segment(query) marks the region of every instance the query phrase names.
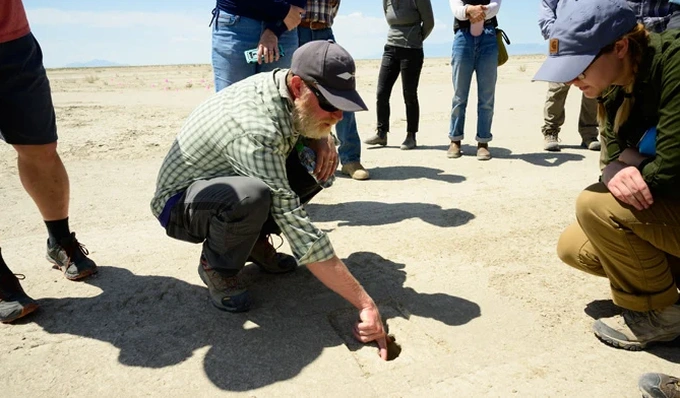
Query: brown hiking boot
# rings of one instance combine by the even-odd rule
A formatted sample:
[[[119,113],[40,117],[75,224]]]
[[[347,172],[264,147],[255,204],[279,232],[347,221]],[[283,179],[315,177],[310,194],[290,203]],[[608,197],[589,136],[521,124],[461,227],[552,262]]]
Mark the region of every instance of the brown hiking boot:
[[[477,156],[476,156],[478,160],[489,160],[491,159],[491,155],[488,149],[488,144],[486,143],[478,143],[477,154]]]
[[[596,336],[608,345],[633,351],[641,350],[651,343],[658,342],[668,342],[680,337],[680,304],[675,304],[659,310],[640,312],[624,310],[622,314],[612,317],[599,319],[593,325],[593,330]]]
[[[227,276],[213,269],[207,261],[206,257],[201,255],[198,271],[200,278],[208,288],[209,296],[212,304],[217,308],[224,311],[233,312],[244,312],[250,309],[251,302],[249,292],[239,279],[239,275]]]
[[[342,173],[347,175],[356,180],[365,180],[369,179],[370,175],[368,171],[364,168],[360,162],[352,162],[343,165],[341,169]]]
[[[291,272],[295,270],[298,264],[294,257],[283,253],[278,253],[274,247],[270,242],[270,235],[259,236],[247,260],[257,265],[263,272],[275,274],[279,274]]]
[[[461,157],[462,154],[461,149],[461,142],[459,141],[451,141],[450,145],[447,151],[447,157],[450,158],[457,158]]]

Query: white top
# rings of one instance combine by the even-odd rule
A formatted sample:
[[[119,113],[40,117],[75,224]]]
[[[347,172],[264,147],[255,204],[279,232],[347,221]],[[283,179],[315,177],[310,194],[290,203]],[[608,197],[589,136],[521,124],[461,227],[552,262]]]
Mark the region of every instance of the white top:
[[[472,23],[470,26],[470,31],[471,35],[475,37],[481,35],[484,29],[484,25],[485,21],[477,21],[479,22]],[[492,2],[487,5],[487,13],[488,13],[498,8],[498,3],[494,2]]]
[[[452,11],[455,18],[459,20],[463,21],[468,19],[466,15],[466,6],[463,0],[449,0],[450,7]],[[488,20],[496,16],[500,8],[502,0],[497,0],[494,2],[489,4],[486,14],[485,20]],[[493,4],[497,4],[492,9],[491,5]]]

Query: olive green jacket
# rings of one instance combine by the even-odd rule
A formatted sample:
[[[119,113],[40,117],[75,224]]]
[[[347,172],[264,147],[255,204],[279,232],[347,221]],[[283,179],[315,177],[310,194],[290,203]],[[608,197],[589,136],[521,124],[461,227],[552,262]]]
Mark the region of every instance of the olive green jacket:
[[[627,148],[636,148],[643,134],[651,127],[656,126],[657,130],[656,147],[656,155],[643,163],[640,168],[641,173],[653,194],[669,197],[680,198],[680,30],[670,30],[660,34],[650,33],[650,40],[639,69],[633,91],[634,104],[628,120],[621,125],[618,136],[613,133],[613,126],[616,113],[624,98],[624,89],[620,86],[614,86],[599,99],[605,107],[606,115],[606,124],[601,132],[605,138],[607,155],[607,163],[616,160],[622,151]]]

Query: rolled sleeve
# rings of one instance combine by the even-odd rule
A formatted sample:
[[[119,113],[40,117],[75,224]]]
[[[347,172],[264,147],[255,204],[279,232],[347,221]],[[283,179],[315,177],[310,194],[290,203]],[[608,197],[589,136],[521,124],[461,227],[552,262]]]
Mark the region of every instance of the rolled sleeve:
[[[288,182],[286,170],[286,159],[288,155],[284,150],[286,146],[280,142],[281,136],[274,137],[270,134],[254,134],[250,133],[241,136],[230,143],[227,147],[227,157],[238,174],[259,179],[270,187],[272,198],[271,213],[273,218],[290,244],[294,256],[299,264],[307,264],[327,260],[333,257],[334,250],[326,233],[314,226],[296,194],[291,188]]]

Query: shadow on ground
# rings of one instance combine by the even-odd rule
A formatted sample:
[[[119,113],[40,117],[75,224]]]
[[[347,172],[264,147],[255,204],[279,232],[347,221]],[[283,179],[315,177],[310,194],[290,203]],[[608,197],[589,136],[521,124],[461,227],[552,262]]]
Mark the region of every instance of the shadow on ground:
[[[595,320],[602,318],[610,317],[621,314],[622,310],[621,308],[615,305],[611,299],[607,300],[595,300],[589,303],[584,310],[586,314]],[[680,363],[680,337],[671,342],[665,343],[660,343],[653,345],[651,345],[644,350],[649,353],[674,363]]]
[[[120,350],[118,359],[121,364],[134,367],[161,368],[177,364],[189,359],[198,348],[210,347],[204,359],[205,374],[219,388],[231,391],[246,391],[293,378],[320,355],[324,348],[342,346],[343,340],[329,320],[333,312],[350,310],[351,306],[324,286],[304,267],[292,274],[277,276],[263,275],[252,265],[244,269],[245,278],[250,282],[254,303],[250,313],[232,314],[219,311],[209,304],[206,288],[171,277],[148,275],[136,275],[123,268],[102,266],[99,274],[84,282],[100,288],[102,293],[94,297],[39,300],[43,310],[26,320],[37,324],[49,333],[74,335],[110,343]],[[406,279],[405,265],[392,262],[374,253],[362,252],[353,254],[346,260],[348,266],[377,302],[388,302],[397,306],[405,318],[414,315],[431,318],[452,326],[462,325],[479,316],[479,305],[464,299],[444,294],[421,294],[403,285]],[[187,267],[186,273],[197,271],[192,267]],[[342,325],[348,332],[353,325]],[[346,355],[354,355],[349,348]]]
[[[331,204],[320,204],[310,203],[304,206],[313,221],[320,222],[339,221],[339,226],[369,226],[393,224],[410,218],[419,218],[430,224],[441,227],[455,227],[463,225],[475,218],[472,213],[458,209],[443,209],[438,205],[426,203],[390,203],[367,201],[354,201],[345,203]]]
[[[493,158],[498,159],[516,159],[524,161],[537,166],[548,167],[556,167],[570,161],[579,161],[585,159],[584,155],[579,154],[556,152],[550,152],[546,151],[534,153],[513,154],[508,148],[494,147],[492,142],[489,146],[489,150]],[[461,148],[464,157],[476,157],[476,145],[463,144]],[[436,145],[438,146],[419,146],[418,149],[442,151],[441,156],[445,157],[448,146]],[[562,148],[568,149],[572,147],[566,146]],[[453,162],[457,159],[451,159]]]
[[[383,181],[400,181],[412,179],[428,179],[450,183],[459,183],[465,181],[466,177],[450,174],[446,174],[445,170],[419,166],[395,166],[391,167],[376,167],[369,170],[372,179]],[[338,177],[349,179],[351,177],[337,172]]]

